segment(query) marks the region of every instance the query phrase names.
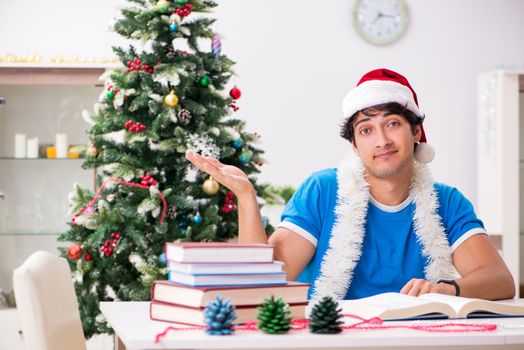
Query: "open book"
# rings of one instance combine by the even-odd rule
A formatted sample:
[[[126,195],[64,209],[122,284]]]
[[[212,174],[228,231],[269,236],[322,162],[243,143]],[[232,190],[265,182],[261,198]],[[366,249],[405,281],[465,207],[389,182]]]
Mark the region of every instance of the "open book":
[[[432,293],[426,294],[416,297],[398,293],[385,293],[361,299],[351,300],[343,300],[339,301],[343,314],[354,314],[367,319],[377,317],[386,320],[409,319],[436,318],[466,318],[512,316],[524,316],[524,299],[513,299],[494,301],[461,297]]]

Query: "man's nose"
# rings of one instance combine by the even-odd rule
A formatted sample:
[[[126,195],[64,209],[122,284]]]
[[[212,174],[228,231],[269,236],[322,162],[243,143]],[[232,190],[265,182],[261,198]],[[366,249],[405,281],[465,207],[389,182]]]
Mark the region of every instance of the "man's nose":
[[[376,147],[378,148],[382,148],[386,147],[391,144],[391,140],[385,130],[381,128],[380,127],[377,131],[376,136],[377,136],[376,141]]]

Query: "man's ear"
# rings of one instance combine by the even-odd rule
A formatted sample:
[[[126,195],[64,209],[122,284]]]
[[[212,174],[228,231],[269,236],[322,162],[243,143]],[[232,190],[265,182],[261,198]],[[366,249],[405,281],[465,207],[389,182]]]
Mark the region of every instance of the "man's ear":
[[[351,146],[352,144],[353,151],[356,155],[360,156],[358,149],[356,145],[356,142],[354,138],[352,142],[351,140]]]
[[[415,143],[419,143],[422,135],[421,126],[419,125],[417,125],[415,129],[414,135],[414,139]]]

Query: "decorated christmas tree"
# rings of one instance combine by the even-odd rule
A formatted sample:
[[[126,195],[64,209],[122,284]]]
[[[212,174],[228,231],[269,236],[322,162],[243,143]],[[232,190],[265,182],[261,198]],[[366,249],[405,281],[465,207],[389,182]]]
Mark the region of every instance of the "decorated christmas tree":
[[[234,195],[208,176],[193,169],[185,158],[185,151],[189,149],[238,167],[249,175],[259,194],[265,189],[253,177],[262,165],[261,150],[253,145],[258,139],[258,134],[246,132],[244,122],[233,117],[242,91],[231,83],[234,62],[221,53],[220,37],[212,28],[214,21],[208,14],[216,4],[208,0],[130,0],[130,6],[122,10],[122,17],[113,25],[116,32],[132,40],[129,48],[113,48],[122,65],[104,76],[105,88],[92,112],[83,115],[92,124],[88,130],[90,142],[83,168],[97,168],[97,193],[76,185],[70,199],[72,219],[69,230],[60,236],[61,241],[67,242],[61,253],[70,261],[86,337],[110,331],[99,311],[99,302],[117,300],[148,300],[152,280],[166,279],[166,270],[162,256],[164,244],[169,241],[227,241],[237,236],[237,215]]]

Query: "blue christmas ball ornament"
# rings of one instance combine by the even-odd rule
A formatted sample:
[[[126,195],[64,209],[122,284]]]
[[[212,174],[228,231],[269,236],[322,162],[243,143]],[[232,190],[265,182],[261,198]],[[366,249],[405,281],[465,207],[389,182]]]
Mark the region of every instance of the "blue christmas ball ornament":
[[[162,253],[161,255],[160,253],[159,260],[163,265],[167,265],[167,260],[165,254],[166,253]]]
[[[242,147],[244,143],[242,139],[241,138],[237,138],[233,140],[232,141],[232,147],[236,149],[240,149]]]
[[[178,31],[178,27],[177,25],[173,23],[174,24],[169,25],[169,30],[172,32],[176,32]]]
[[[262,219],[262,223],[264,227],[266,227],[268,223],[268,218],[265,216],[263,216]]]
[[[181,234],[186,235],[187,234],[187,230],[185,229],[181,229]]]
[[[193,222],[197,224],[200,224],[202,221],[203,220],[201,216],[199,215],[195,215],[193,218]]]
[[[250,152],[245,151],[241,153],[239,157],[240,162],[244,163],[245,164],[249,162],[251,157],[249,153]]]

